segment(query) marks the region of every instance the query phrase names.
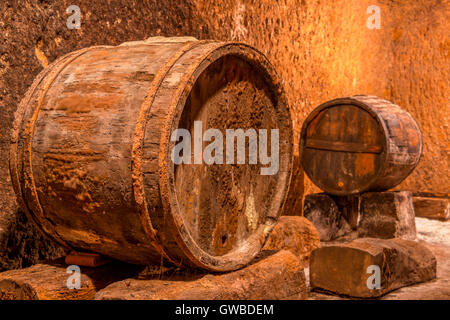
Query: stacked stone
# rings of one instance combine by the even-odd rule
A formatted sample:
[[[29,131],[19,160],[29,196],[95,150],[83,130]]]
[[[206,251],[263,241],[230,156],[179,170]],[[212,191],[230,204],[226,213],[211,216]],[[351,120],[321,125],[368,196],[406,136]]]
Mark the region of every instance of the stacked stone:
[[[307,195],[304,202],[304,216],[314,224],[318,231],[321,241],[333,242],[312,252],[310,266],[310,283],[313,290],[363,298],[375,298],[401,287],[430,280],[436,278],[436,260],[432,252],[422,244],[414,241],[416,237],[415,216],[412,193],[408,191],[388,191],[407,177],[418,163],[422,150],[421,132],[413,118],[399,107],[388,101],[368,96],[355,96],[326,102],[313,111],[304,123],[300,139],[300,152],[303,168],[313,182],[325,192]]]

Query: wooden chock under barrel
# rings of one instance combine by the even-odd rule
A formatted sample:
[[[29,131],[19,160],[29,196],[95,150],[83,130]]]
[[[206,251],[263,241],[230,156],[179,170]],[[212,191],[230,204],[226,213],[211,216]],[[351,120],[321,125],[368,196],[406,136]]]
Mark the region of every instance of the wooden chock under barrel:
[[[65,257],[65,263],[68,265],[75,265],[89,267],[97,267],[102,266],[111,262],[111,260],[106,258],[99,254],[95,253],[94,253],[71,251],[70,254]]]

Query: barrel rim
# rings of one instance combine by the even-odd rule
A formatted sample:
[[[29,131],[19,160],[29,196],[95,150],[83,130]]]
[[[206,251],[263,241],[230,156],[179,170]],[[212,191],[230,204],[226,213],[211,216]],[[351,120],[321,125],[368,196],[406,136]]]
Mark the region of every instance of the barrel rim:
[[[421,129],[416,119],[409,112],[393,102],[373,95],[356,95],[351,97],[360,101],[358,98],[370,99],[374,99],[382,103],[389,105],[390,107],[397,108],[404,114],[408,116],[410,121],[411,121],[415,124],[418,134],[419,139],[420,149],[417,160],[414,165],[410,165],[409,171],[403,175],[402,179],[397,179],[395,185],[391,185],[387,188],[379,187],[374,188],[373,191],[392,189],[401,183],[412,173],[419,163],[422,157],[423,153],[423,134]],[[386,140],[389,141],[389,131],[386,124],[385,120],[380,114],[379,116],[383,124],[385,124]],[[377,177],[376,182],[377,182],[387,175],[385,173],[387,167],[385,164],[383,174]],[[373,109],[373,107],[368,102],[361,101],[366,104]],[[386,157],[388,154],[386,151]]]
[[[369,104],[362,101],[353,96],[349,97],[337,98],[323,103],[314,109],[308,116],[304,122],[300,133],[299,144],[299,157],[303,168],[309,179],[321,189],[324,191],[334,195],[341,196],[359,194],[367,190],[378,178],[377,174],[385,171],[387,155],[388,139],[386,135],[388,132],[386,125],[380,116]],[[311,121],[315,119],[320,112],[326,109],[339,106],[340,105],[353,105],[362,109],[370,114],[378,123],[385,134],[383,136],[383,150],[381,154],[382,159],[380,168],[374,173],[372,178],[362,187],[358,188],[358,190],[346,191],[335,190],[324,185],[320,182],[312,179],[310,174],[304,165],[304,147],[307,128]]]
[[[208,51],[200,60],[191,65],[179,84],[179,88],[173,97],[169,106],[169,111],[161,138],[159,162],[160,190],[165,216],[175,232],[176,241],[189,260],[199,267],[213,271],[230,271],[245,266],[258,254],[275,225],[287,196],[291,172],[293,155],[292,140],[292,125],[287,98],[281,82],[274,68],[265,55],[256,49],[246,44],[234,42],[223,42]],[[246,245],[233,250],[222,256],[214,256],[208,253],[198,245],[184,225],[181,210],[178,204],[174,173],[175,166],[171,161],[170,149],[173,143],[169,141],[172,130],[178,126],[188,95],[203,71],[215,61],[227,55],[237,56],[256,68],[264,77],[271,92],[277,99],[277,104],[275,108],[280,123],[286,122],[283,128],[284,135],[290,140],[283,145],[288,153],[287,160],[280,160],[280,168],[277,186],[281,186],[281,191],[275,196],[271,206],[276,203],[277,211],[274,217],[267,216],[266,221],[259,226],[251,236],[246,239]]]
[[[165,258],[176,265],[181,265],[177,261],[171,258],[169,254],[163,247],[158,239],[158,235],[152,224],[150,213],[145,193],[143,167],[143,160],[145,133],[148,121],[148,117],[157,94],[165,78],[169,73],[171,69],[183,55],[197,46],[209,42],[207,41],[200,41],[186,41],[164,64],[158,71],[151,83],[145,98],[141,105],[137,122],[134,130],[133,143],[131,153],[131,164],[133,191],[134,200],[137,206],[144,231],[154,249],[158,252]]]

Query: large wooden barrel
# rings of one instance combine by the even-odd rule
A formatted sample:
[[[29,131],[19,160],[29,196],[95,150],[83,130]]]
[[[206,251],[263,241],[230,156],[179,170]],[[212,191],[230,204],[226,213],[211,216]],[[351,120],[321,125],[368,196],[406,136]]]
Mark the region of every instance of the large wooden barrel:
[[[17,112],[11,146],[10,167],[15,190],[23,208],[44,232],[66,247],[94,252],[127,262],[139,264],[160,263],[163,258],[179,265],[194,266],[214,271],[232,270],[244,266],[259,252],[277,220],[287,192],[292,164],[292,126],[285,95],[274,69],[262,53],[244,44],[173,38],[157,38],[142,42],[125,43],[119,46],[101,46],[88,48],[68,54],[52,64],[39,75],[24,97]],[[279,129],[279,170],[273,175],[262,175],[260,169],[269,166],[261,162],[238,164],[173,163],[171,156],[173,148],[178,142],[171,139],[173,131],[180,128],[189,130],[194,141],[194,121],[202,121],[201,135],[209,128],[216,128],[225,135],[227,129],[267,129],[270,142],[270,130]]]
[[[372,96],[357,95],[350,97],[336,99],[325,103],[316,108],[307,118],[302,127],[299,146],[302,166],[312,182],[324,191],[338,196],[356,194],[371,190],[387,190],[397,185],[408,176],[418,163],[422,152],[422,135],[418,124],[410,114],[391,102]]]

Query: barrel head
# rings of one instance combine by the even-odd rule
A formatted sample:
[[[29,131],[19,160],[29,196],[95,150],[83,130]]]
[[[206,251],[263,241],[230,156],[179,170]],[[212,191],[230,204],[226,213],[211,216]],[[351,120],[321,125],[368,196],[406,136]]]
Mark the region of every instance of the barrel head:
[[[313,115],[305,124],[305,129],[302,136],[302,145],[301,160],[304,168],[310,179],[326,192],[339,195],[358,193],[374,179],[380,169],[380,164],[383,158],[384,142],[383,132],[377,119],[366,110],[357,106],[348,104],[340,104],[325,108]]]

